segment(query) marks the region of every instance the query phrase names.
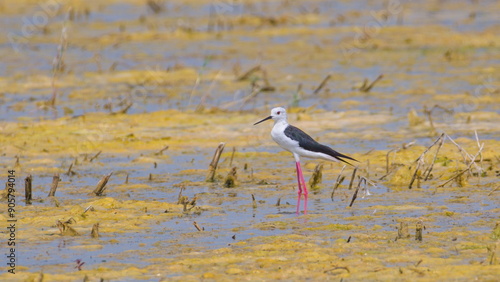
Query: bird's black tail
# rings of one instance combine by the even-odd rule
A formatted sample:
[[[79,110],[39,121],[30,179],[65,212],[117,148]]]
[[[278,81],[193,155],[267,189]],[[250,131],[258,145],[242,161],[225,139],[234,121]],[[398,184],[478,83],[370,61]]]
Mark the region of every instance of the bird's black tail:
[[[352,166],[355,166],[343,159],[348,159],[356,162],[360,162],[359,161],[353,158],[346,155],[340,153],[332,149],[330,150],[332,151],[327,154],[329,155],[336,159]]]

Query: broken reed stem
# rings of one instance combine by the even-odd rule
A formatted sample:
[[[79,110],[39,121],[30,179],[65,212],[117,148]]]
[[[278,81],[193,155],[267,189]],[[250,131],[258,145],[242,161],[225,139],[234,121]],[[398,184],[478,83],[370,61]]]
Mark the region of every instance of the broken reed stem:
[[[466,164],[468,160],[472,160],[472,156],[464,149],[458,144],[447,134],[446,133],[446,137],[458,148],[464,159],[464,161]],[[481,169],[474,163],[475,168],[480,172],[482,172],[482,169]]]
[[[112,172],[101,178],[101,179],[98,183],[94,191],[92,192],[97,196],[101,196],[103,193],[106,187],[106,185],[111,176],[113,172]]]
[[[440,141],[436,151],[433,159],[431,163],[429,168],[424,171],[423,175],[425,176],[424,181],[427,181],[429,178],[432,170],[437,158],[439,152],[441,148],[444,143],[445,137],[444,139],[444,135],[441,135],[440,137],[441,141]]]
[[[190,96],[189,98],[187,107],[190,107],[192,103],[192,100],[194,96],[195,92],[201,81],[201,71],[199,71],[196,78],[195,83],[192,88],[191,91]]]
[[[251,194],[252,198],[252,203],[253,209],[256,209],[257,208],[257,204],[255,199],[254,194]]]
[[[88,211],[90,211],[88,210],[94,211],[94,207],[91,205],[90,205],[84,210],[83,214],[84,214]]]
[[[432,129],[435,129],[433,120],[432,115],[433,111],[436,109],[440,109],[445,111],[445,112],[450,114],[453,113],[453,110],[450,110],[445,108],[441,106],[436,104],[429,110],[428,111],[427,106],[424,105],[424,109],[423,110],[424,114],[426,114],[428,118],[430,125]]]
[[[350,182],[348,188],[350,191],[352,188],[353,183],[358,167],[358,166],[356,166],[353,171]]]
[[[334,185],[331,195],[331,200],[333,201],[334,194],[336,190],[339,186],[344,180],[346,178],[342,174],[346,166],[347,165],[344,165],[341,170],[341,171],[338,176],[335,184]]]
[[[386,155],[386,175],[390,174],[389,173],[389,155],[393,152],[398,150],[400,149],[392,149],[391,151],[390,149]]]
[[[323,273],[326,273],[331,272],[337,270],[344,270],[348,272],[349,274],[350,272],[350,271],[348,267],[342,267],[338,266],[340,267],[334,267],[334,268],[323,271]]]
[[[415,267],[418,267],[423,261],[423,259],[420,259],[416,264],[415,262]]]
[[[31,205],[32,203],[32,177],[33,176],[29,175],[25,178],[25,199],[26,205]]]
[[[233,145],[233,148],[230,160],[229,167],[233,166],[232,165],[232,164],[234,157],[236,149]]]
[[[197,198],[196,195],[190,202],[188,196],[181,196],[178,201],[178,205],[179,204],[183,205],[183,212],[186,213],[192,209],[196,206],[196,202]],[[191,205],[191,207],[189,208],[186,207],[189,205]]]
[[[420,241],[424,240],[423,239],[422,232],[423,234],[423,223],[422,221],[418,221],[416,225],[416,231],[415,240]]]
[[[336,183],[334,185],[331,195],[331,199],[333,202],[334,194],[336,190],[344,180],[345,178],[345,177],[343,174],[342,176],[338,176],[340,177],[338,178]]]
[[[55,195],[58,185],[58,182],[61,180],[58,173],[53,176],[53,179],[50,191],[49,192],[48,197],[56,196]]]
[[[496,191],[500,190],[500,186],[497,187],[488,193],[488,196],[490,196]]]
[[[477,154],[475,155],[474,155],[467,168],[459,172],[449,179],[443,183],[437,186],[438,187],[443,187],[450,182],[463,174],[471,169],[472,165],[475,164],[475,160],[477,156],[481,153],[484,147],[484,143],[482,143],[480,148]]]
[[[309,185],[311,189],[314,189],[318,187],[316,186],[322,182],[322,176],[323,164],[319,163],[320,164],[317,164],[309,181]]]
[[[432,112],[434,108],[434,107],[430,110],[429,111],[425,105],[424,104],[424,108],[423,110],[424,114],[426,114],[428,118],[430,126],[434,131],[435,129],[434,124],[432,116]]]
[[[437,142],[441,140],[442,139],[444,139],[445,133],[442,133],[430,146],[426,148],[423,153],[419,156],[415,162],[417,162],[417,166],[410,182],[408,188],[411,189],[412,189],[413,184],[417,176],[420,166],[424,164],[424,161],[425,155],[433,146],[437,144]],[[430,170],[429,173],[430,175]]]
[[[71,218],[64,222],[59,221],[61,220],[57,220],[56,224],[62,236],[79,236],[80,234],[74,229],[69,225],[76,222],[75,221],[73,218]]]
[[[132,104],[134,103],[130,102],[128,103],[124,106],[125,107],[117,111],[111,112],[111,115],[124,114],[126,114],[129,109],[134,105]]]
[[[102,152],[103,151],[99,151],[97,154],[90,158],[89,162],[91,162],[97,158]]]
[[[190,209],[194,208],[194,206],[196,206],[197,197],[195,195],[193,198],[188,204],[192,206]]]
[[[66,175],[70,176],[70,175],[74,173],[72,171],[73,163],[71,163],[66,173]]]
[[[319,85],[313,92],[313,94],[316,94],[320,92],[324,87],[328,81],[331,77],[331,76],[329,73],[322,81]]]
[[[370,174],[370,159],[367,159],[366,162],[366,170],[365,168],[366,174],[366,178],[369,178]]]
[[[394,152],[395,153],[396,153],[402,150],[405,150],[415,144],[415,141],[413,141],[406,143],[402,144],[402,147],[400,148],[395,148],[389,151],[388,152],[386,155],[386,174],[379,178],[379,180],[383,180],[386,177],[391,173],[390,166],[390,154]]]
[[[164,151],[165,151],[170,147],[168,145],[164,147],[156,153],[154,154],[157,155],[162,155]]]
[[[446,133],[446,137],[458,148],[460,153],[461,153],[463,158],[464,158],[464,162],[466,162],[469,154],[459,145],[448,135]]]
[[[358,179],[358,184],[354,193],[351,201],[349,205],[349,207],[353,207],[352,206],[354,202],[357,197],[358,192],[361,186],[361,183],[365,182],[364,183],[366,186],[366,179],[363,177],[359,177],[358,175],[359,181]]]
[[[153,13],[157,14],[164,10],[163,3],[163,1],[159,1],[149,0],[147,1],[147,5],[153,12]]]
[[[261,70],[261,66],[259,65],[253,67],[243,74],[236,79],[238,81],[246,80],[247,79],[255,72]]]
[[[253,98],[257,96],[262,90],[263,89],[259,87],[255,87],[250,94],[246,96],[241,99],[236,100],[226,103],[221,106],[221,108],[226,109],[241,103],[241,107],[239,108],[243,108],[244,105]]]
[[[423,152],[419,158],[419,159],[423,157],[423,155],[425,155],[438,141],[442,138],[444,138],[445,134],[446,133],[442,133],[427,149]]]
[[[408,187],[410,189],[412,189],[412,186],[414,182],[417,177],[418,172],[420,167],[423,163],[423,159],[419,159],[421,158],[417,159],[417,166]]]
[[[366,85],[365,83],[360,89],[361,92],[368,92],[374,87],[377,82],[383,78],[383,74],[380,74],[378,77],[367,86]]]
[[[177,204],[181,204],[183,201],[182,195],[183,191],[185,188],[186,187],[180,187],[180,190],[178,196],[178,200]]]
[[[481,172],[485,171],[483,169],[483,158],[482,153],[479,154],[480,160],[479,158],[480,162],[480,166],[481,170],[480,172]],[[475,136],[478,148],[479,150],[481,146],[480,144],[479,139],[477,132],[477,130],[473,131],[475,132]]]
[[[91,233],[91,237],[94,238],[98,238],[100,237],[99,232],[99,223],[95,223],[92,228]]]
[[[204,231],[204,228],[200,228],[200,226],[196,223],[198,222],[193,222],[194,227],[199,231]]]
[[[235,167],[233,167],[224,180],[224,182],[223,186],[227,188],[232,188],[236,186],[237,178],[237,168]]]
[[[215,180],[215,175],[218,163],[221,155],[224,149],[225,145],[224,141],[223,143],[222,141],[218,146],[215,152],[211,162],[209,166],[209,171],[207,176],[206,179],[207,182],[214,182]]]
[[[406,222],[401,221],[398,230],[398,234],[397,239],[399,239],[410,238],[409,230],[408,229],[408,223]]]
[[[67,46],[67,27],[66,25],[67,19],[64,20],[62,31],[61,29],[60,41],[58,46],[56,55],[53,60],[52,65],[52,79],[51,84],[52,90],[52,96],[48,104],[52,107],[54,107],[56,102],[57,97],[57,93],[56,80],[58,74],[64,69],[63,56],[65,50]],[[68,11],[68,17],[71,11],[71,7]]]

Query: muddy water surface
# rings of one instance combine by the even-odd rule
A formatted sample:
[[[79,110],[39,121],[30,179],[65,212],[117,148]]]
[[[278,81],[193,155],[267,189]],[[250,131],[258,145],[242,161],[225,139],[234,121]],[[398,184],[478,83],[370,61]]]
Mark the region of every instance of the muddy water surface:
[[[8,36],[0,37],[1,165],[4,171],[16,170],[16,275],[4,266],[0,279],[66,281],[89,280],[301,280],[306,279],[389,280],[495,280],[499,273],[499,182],[500,62],[497,1],[411,1],[393,2],[394,6],[366,1],[332,3],[328,1],[148,1],[59,1],[53,10],[47,8],[48,2],[23,0],[0,6],[1,24]],[[271,123],[252,126],[275,106],[287,106],[290,121],[319,140],[361,161],[350,190],[353,168],[324,162],[322,182],[310,192],[308,215],[295,215],[296,191],[293,156],[277,147],[270,138]],[[214,182],[205,181],[214,150],[221,141],[226,143]],[[33,204],[24,203],[24,178],[33,175]],[[418,172],[416,159],[444,132],[448,136],[439,151],[435,145],[423,157]],[[101,177],[112,172],[103,197],[91,193]],[[303,160],[305,176],[308,181],[319,161]],[[47,197],[54,173],[61,177],[55,197]],[[235,187],[224,187],[225,178],[236,167]],[[359,187],[355,201],[351,204],[359,181],[358,175],[370,180]],[[92,226],[99,222],[99,238],[90,237]],[[1,221],[7,224],[7,204],[0,212]],[[345,178],[331,196],[340,171]]]

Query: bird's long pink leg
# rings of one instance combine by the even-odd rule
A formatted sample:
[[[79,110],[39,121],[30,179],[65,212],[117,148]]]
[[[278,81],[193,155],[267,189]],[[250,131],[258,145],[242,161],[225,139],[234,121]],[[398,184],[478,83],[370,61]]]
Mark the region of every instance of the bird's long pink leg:
[[[301,172],[300,162],[296,162],[297,179],[298,183],[298,193],[297,208],[296,213],[299,214],[300,208],[300,204],[302,192],[301,177],[300,178]]]
[[[307,186],[304,179],[300,164],[300,162],[298,162],[296,163],[297,167],[297,172],[299,185],[302,189],[299,190],[299,198],[300,200],[300,195],[303,191],[304,199],[304,214],[308,214],[307,213],[308,193]]]
[[[300,204],[302,192],[301,177],[302,173],[300,165],[300,162],[296,162],[297,179],[298,183],[298,193],[297,208],[296,213],[299,214],[300,208]],[[306,204],[307,206],[307,203]]]

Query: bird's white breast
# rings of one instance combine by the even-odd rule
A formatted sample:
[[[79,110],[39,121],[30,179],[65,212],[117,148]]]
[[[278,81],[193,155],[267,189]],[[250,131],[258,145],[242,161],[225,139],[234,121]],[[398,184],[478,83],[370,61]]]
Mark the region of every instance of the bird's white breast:
[[[280,146],[284,149],[288,151],[293,152],[299,147],[299,142],[291,139],[285,135],[284,131],[288,125],[286,122],[282,122],[278,121],[274,126],[271,132],[272,139]]]

